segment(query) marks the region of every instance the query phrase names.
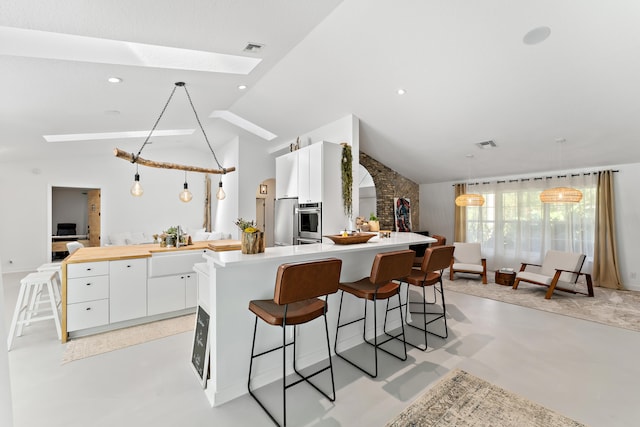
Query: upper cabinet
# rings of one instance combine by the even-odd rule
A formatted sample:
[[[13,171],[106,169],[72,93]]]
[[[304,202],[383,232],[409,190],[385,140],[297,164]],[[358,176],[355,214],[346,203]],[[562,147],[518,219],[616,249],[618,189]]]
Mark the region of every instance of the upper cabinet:
[[[323,178],[323,143],[317,143],[298,150],[298,195],[299,203],[313,203],[322,202]]]
[[[278,157],[276,159],[276,198],[298,198],[298,172],[299,168],[298,163],[298,150]]]

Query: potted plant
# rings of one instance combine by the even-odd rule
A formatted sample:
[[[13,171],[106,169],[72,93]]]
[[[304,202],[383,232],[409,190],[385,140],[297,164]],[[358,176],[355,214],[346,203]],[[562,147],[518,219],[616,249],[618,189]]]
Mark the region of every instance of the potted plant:
[[[241,231],[241,250],[243,254],[251,254],[262,253],[265,249],[264,234],[253,221],[248,221],[239,217],[235,224]]]
[[[170,227],[162,234],[165,234],[165,238],[166,244],[167,247],[171,247],[175,246],[176,241],[177,237],[177,227]]]
[[[372,212],[371,211],[370,216],[368,223],[370,232],[371,231],[375,231],[376,232],[380,230],[379,220],[377,216]]]

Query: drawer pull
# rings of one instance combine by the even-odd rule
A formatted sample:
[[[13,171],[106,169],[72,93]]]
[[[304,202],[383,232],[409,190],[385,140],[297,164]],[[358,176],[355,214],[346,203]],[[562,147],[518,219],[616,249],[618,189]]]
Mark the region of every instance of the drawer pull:
[[[86,268],[86,271],[90,271],[93,269],[91,268]]]
[[[86,311],[90,311],[91,309],[91,307],[87,307],[86,310]]]
[[[91,285],[90,281],[89,283],[86,283],[86,286],[90,286]]]
[[[131,265],[127,265],[127,268],[131,268]]]

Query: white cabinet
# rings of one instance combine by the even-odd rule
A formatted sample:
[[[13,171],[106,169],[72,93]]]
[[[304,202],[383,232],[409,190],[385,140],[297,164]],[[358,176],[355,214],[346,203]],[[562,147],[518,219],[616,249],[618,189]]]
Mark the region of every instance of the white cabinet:
[[[95,262],[72,264],[67,265],[67,331],[74,331],[109,324],[109,261],[102,262]]]
[[[298,150],[278,157],[276,159],[276,198],[293,198],[298,197]]]
[[[148,283],[148,316],[191,308],[197,306],[197,281],[195,272],[177,275],[149,278]]]
[[[147,315],[147,259],[129,259],[129,260],[109,261],[109,277],[110,323],[139,318]]]
[[[306,147],[297,151],[298,155],[298,195],[299,203],[313,203],[322,202],[323,178],[323,143],[317,143]]]

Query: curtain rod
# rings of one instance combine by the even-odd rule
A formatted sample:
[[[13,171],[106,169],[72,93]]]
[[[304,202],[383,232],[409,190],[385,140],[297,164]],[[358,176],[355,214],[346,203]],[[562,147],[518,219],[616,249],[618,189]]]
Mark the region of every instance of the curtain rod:
[[[597,174],[606,170],[602,170],[600,171],[588,172],[572,174],[568,174],[552,176],[534,177],[514,179],[504,180],[500,180],[494,181],[499,184],[502,183],[525,182],[533,180],[534,181],[546,179],[561,178],[574,177],[581,176],[587,176],[593,174]],[[481,185],[490,184],[492,181],[482,181],[484,182],[464,183],[459,184],[466,184],[470,186],[475,185]],[[619,170],[610,170],[614,173],[619,173]],[[454,186],[458,184],[451,184]]]

